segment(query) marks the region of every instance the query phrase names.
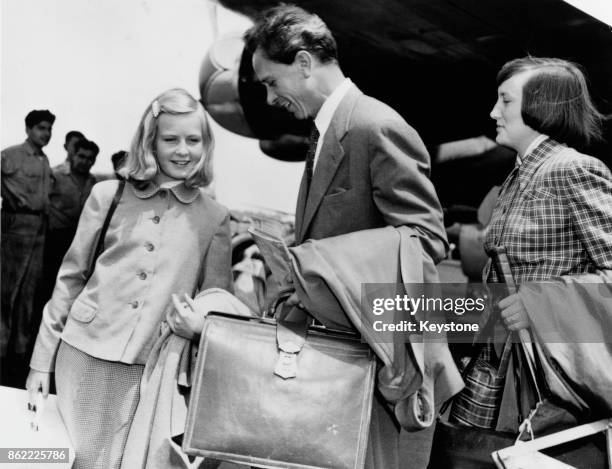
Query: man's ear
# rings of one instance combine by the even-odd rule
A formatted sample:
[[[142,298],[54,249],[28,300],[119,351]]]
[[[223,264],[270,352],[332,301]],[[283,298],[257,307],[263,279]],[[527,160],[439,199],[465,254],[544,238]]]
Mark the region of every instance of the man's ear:
[[[304,77],[308,78],[312,74],[312,70],[314,63],[314,58],[309,52],[304,50],[299,50],[301,51],[297,52],[295,57],[294,62],[302,73]]]

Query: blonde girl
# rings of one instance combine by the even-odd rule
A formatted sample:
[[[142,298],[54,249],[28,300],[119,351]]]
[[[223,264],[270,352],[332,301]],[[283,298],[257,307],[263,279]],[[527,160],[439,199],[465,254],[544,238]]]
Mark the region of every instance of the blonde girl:
[[[125,162],[119,173],[127,182],[104,239],[104,250],[97,260],[92,275],[87,279],[92,252],[119,182],[115,180],[101,182],[94,187],[82,213],[75,239],[62,264],[52,298],[46,306],[31,363],[27,386],[31,396],[40,390],[46,395],[49,388],[50,371],[55,371],[59,409],[76,450],[75,468],[119,468],[127,436],[139,398],[139,386],[145,362],[166,318],[174,332],[191,339],[198,327],[173,313],[172,294],[193,296],[197,291],[213,287],[231,290],[229,212],[205,194],[202,187],[210,183],[213,145],[213,138],[205,111],[200,103],[183,89],[171,89],[156,97],[144,112]]]

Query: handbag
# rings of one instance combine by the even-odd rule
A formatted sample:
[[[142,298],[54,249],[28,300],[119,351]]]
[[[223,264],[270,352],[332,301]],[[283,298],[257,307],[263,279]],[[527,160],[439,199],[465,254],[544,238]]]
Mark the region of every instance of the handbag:
[[[182,450],[188,454],[268,468],[319,468],[358,469],[364,466],[370,422],[376,363],[371,347],[362,343],[356,335],[301,323],[292,323],[265,318],[246,318],[220,313],[212,313],[207,316],[201,337]]]
[[[517,436],[510,432],[502,432],[454,424],[444,420],[440,416],[436,423],[429,460],[428,469],[494,469],[495,465],[491,459],[491,454],[498,449],[513,445]]]
[[[479,348],[461,374],[467,386],[462,392],[444,405],[436,422],[430,455],[428,469],[492,469],[491,453],[496,450],[513,444],[517,438],[514,433],[494,430],[499,412],[499,407],[505,386],[506,369],[512,364],[512,339],[509,335],[504,345],[499,368],[495,367],[481,357],[483,346]],[[441,418],[450,406],[448,421]]]
[[[479,428],[474,426],[461,425],[445,420],[442,415],[437,419],[428,469],[491,469],[495,467],[493,461],[498,450],[531,443],[547,437],[537,438],[562,428],[578,424],[578,419],[562,406],[551,396],[539,395],[538,400],[527,417],[519,427],[519,435],[513,432]],[[604,450],[601,436],[591,436],[584,434],[585,438],[553,448],[548,454],[565,463],[591,469],[605,469]],[[519,353],[521,349],[517,347],[512,353],[508,368],[519,371],[516,377],[509,373],[507,377],[520,380],[521,370],[528,375],[524,355]],[[508,455],[508,466],[497,466],[501,469],[527,469],[527,466],[513,465],[519,463],[523,460],[515,458],[516,452],[508,450],[501,455]],[[514,410],[518,409],[520,414],[525,407],[516,391],[517,401]],[[514,384],[508,382],[504,391],[514,388]],[[542,369],[538,366],[535,370],[541,380]],[[531,442],[524,442],[524,438],[532,438]],[[542,460],[538,469],[546,466]]]
[[[512,336],[510,333],[506,339],[498,367],[492,365],[484,356],[493,352],[484,347],[480,348],[467,365],[462,374],[466,387],[453,399],[449,416],[449,422],[467,426],[472,426],[484,429],[494,429],[496,425],[505,385],[505,381],[512,350]]]
[[[557,404],[547,391],[546,381],[536,351],[532,349],[528,331],[523,329],[518,335],[518,344],[512,344],[513,338],[509,337],[506,341],[500,362],[506,361],[504,366],[514,373],[505,373],[506,378],[511,377],[515,384],[523,380],[523,374],[530,381],[536,404],[520,426],[518,437],[512,432],[455,424],[462,420],[446,421],[440,416],[437,421],[432,444],[429,469],[445,468],[450,469],[494,469],[492,455],[498,450],[515,444],[526,435],[534,439],[534,433],[544,434],[553,430],[560,426],[575,424],[575,417],[565,409]],[[600,465],[602,460],[601,449],[592,440],[584,439],[572,445],[562,447],[555,456],[564,461],[589,461],[588,468],[605,467]],[[510,293],[517,291],[509,267],[509,263],[503,247],[498,247],[496,259],[500,276],[504,279]],[[510,381],[504,385],[504,392],[511,390],[516,392],[519,414],[532,403],[521,402],[521,394]],[[469,415],[470,406],[460,405],[455,412],[458,416]],[[469,383],[468,372],[473,379],[475,366],[469,369],[469,364],[464,371],[464,378]],[[478,410],[485,408],[482,399],[475,404]],[[501,372],[490,376],[503,379]],[[444,414],[448,402],[440,413]],[[491,380],[496,385],[500,384],[495,380]],[[497,424],[497,416],[492,424]],[[475,362],[474,357],[470,363]],[[513,350],[509,355],[508,350]]]
[[[466,386],[453,401],[449,417],[449,422],[487,429],[492,429],[496,428],[503,396],[508,368],[515,341],[515,334],[508,334],[497,367],[490,363],[493,352],[493,345],[489,343],[480,345],[462,374]],[[518,331],[519,345],[523,353],[523,361],[528,367],[538,401],[542,400],[541,384],[543,379],[537,377],[533,352],[530,348],[531,338],[526,330]],[[518,291],[512,275],[505,248],[498,245],[493,258],[500,277],[507,288],[507,293],[512,294]],[[497,319],[497,315],[491,314],[483,330],[492,331]]]

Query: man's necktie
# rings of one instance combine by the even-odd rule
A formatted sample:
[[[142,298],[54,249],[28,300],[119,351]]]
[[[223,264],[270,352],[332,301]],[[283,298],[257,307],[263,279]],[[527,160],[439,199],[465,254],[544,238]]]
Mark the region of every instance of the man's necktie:
[[[309,191],[313,175],[314,169],[314,163],[316,150],[319,137],[319,132],[313,122],[310,137],[310,142],[305,162],[307,163],[305,167],[307,182],[307,193]]]

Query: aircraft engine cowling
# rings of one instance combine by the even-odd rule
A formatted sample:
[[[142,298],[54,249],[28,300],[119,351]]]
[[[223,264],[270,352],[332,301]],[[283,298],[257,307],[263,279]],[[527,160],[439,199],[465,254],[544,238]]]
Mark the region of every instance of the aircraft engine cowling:
[[[246,120],[238,92],[238,69],[244,43],[238,37],[225,37],[215,42],[204,58],[200,67],[199,78],[201,100],[210,115],[223,127],[233,132],[246,137],[255,137],[254,133]]]
[[[201,100],[211,117],[224,128],[242,136],[260,139],[261,151],[274,158],[285,161],[302,161],[305,157],[308,145],[309,122],[299,120],[286,110],[270,106],[266,103],[266,91],[264,86],[255,79],[251,63],[251,54],[244,49],[244,41],[240,35],[230,35],[221,38],[213,43],[203,60],[200,68],[199,81]]]

